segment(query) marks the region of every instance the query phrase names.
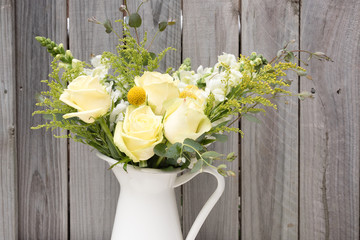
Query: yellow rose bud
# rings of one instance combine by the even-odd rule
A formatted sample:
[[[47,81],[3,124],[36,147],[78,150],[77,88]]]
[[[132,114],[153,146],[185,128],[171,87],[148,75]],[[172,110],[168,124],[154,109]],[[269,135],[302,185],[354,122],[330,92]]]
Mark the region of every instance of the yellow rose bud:
[[[146,92],[148,99],[148,103],[151,107],[156,115],[160,115],[164,114],[165,110],[163,104],[164,102],[178,97],[179,95],[179,91],[177,87],[177,84],[169,74],[162,74],[158,72],[146,72],[140,77],[136,77],[135,80],[136,86],[142,87]]]
[[[154,147],[163,140],[163,132],[162,117],[155,115],[149,106],[145,105],[138,107],[130,105],[126,111],[125,117],[123,122],[118,122],[115,129],[114,138],[114,142],[117,147],[135,162],[139,162],[141,160],[147,160],[154,155]]]
[[[63,117],[66,118],[78,117],[82,120],[87,123],[92,123],[97,118],[107,113],[111,105],[111,98],[104,86],[100,84],[98,77],[84,76],[79,76],[71,82],[61,95],[59,99],[66,104],[78,110],[77,112],[65,114]]]

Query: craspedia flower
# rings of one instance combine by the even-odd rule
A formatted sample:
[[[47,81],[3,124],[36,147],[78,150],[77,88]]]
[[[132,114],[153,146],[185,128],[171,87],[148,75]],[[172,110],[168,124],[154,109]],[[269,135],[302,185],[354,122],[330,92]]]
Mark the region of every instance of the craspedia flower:
[[[127,95],[128,101],[129,103],[133,105],[138,106],[144,103],[145,103],[146,98],[146,94],[145,90],[141,87],[137,86],[135,86],[131,88]]]

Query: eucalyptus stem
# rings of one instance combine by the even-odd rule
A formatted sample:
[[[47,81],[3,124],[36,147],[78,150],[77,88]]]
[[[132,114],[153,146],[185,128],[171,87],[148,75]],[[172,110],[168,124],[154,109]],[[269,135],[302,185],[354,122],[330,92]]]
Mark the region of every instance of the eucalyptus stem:
[[[137,40],[137,43],[140,44],[138,32],[136,27],[135,29],[135,32]]]
[[[154,166],[154,168],[158,168],[158,167],[164,158],[165,157],[159,157],[159,158],[156,162]]]
[[[158,30],[152,39],[147,49],[148,50],[149,50],[151,46],[157,35],[160,31]]]
[[[146,159],[145,161],[139,161],[139,167],[144,168],[148,166]]]

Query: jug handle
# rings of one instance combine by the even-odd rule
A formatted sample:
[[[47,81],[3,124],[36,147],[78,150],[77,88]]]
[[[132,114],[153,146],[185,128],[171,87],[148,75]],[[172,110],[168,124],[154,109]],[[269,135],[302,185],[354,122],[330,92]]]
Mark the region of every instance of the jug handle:
[[[225,182],[224,177],[219,174],[215,169],[208,167],[204,167],[202,170],[194,173],[188,172],[176,178],[174,185],[174,188],[179,186],[189,181],[200,173],[204,173],[202,172],[208,173],[212,175],[216,178],[218,183],[217,186],[216,190],[214,192],[207,201],[203,207],[200,211],[193,224],[186,238],[186,240],[194,240],[198,233],[206,218],[214,206],[221,196],[224,190],[225,186]]]

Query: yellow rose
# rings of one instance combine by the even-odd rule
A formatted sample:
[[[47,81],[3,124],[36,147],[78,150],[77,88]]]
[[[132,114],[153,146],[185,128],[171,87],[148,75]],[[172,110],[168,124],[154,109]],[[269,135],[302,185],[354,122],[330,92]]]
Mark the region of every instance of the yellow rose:
[[[172,101],[169,105],[166,112],[164,120],[164,136],[168,139],[170,143],[174,144],[176,142],[182,143],[187,137],[194,140],[204,133],[211,129],[211,123],[207,116],[203,113],[203,106],[197,101],[188,97],[184,99],[179,98]]]
[[[114,142],[117,147],[128,156],[135,162],[139,162],[139,160],[147,160],[154,155],[153,147],[159,143],[163,140],[163,132],[162,117],[155,115],[149,106],[145,105],[138,107],[130,105],[126,111],[125,117],[123,122],[118,122],[115,129],[114,138]]]
[[[87,76],[79,76],[71,82],[61,95],[59,99],[66,104],[78,110],[78,112],[70,113],[64,115],[63,117],[66,118],[78,117],[82,120],[87,123],[92,123],[97,118],[107,113],[111,105],[111,98],[104,86],[101,85],[97,77]]]
[[[142,87],[146,92],[148,99],[148,103],[151,107],[156,115],[163,115],[165,111],[163,104],[165,101],[179,97],[179,89],[177,88],[177,84],[169,74],[162,74],[158,72],[146,72],[140,77],[136,77],[135,80],[136,85]]]

